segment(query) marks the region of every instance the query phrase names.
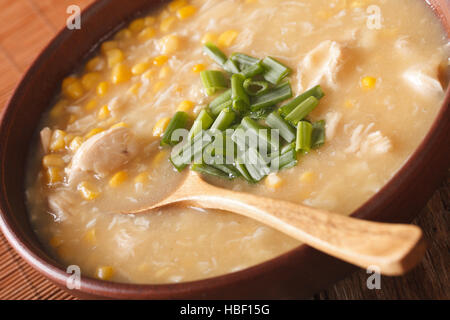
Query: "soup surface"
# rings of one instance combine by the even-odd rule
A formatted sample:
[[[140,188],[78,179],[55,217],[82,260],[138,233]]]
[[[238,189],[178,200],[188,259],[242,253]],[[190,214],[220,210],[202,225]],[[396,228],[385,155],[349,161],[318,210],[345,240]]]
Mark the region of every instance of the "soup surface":
[[[448,39],[424,1],[404,0],[347,1],[343,0],[194,0],[174,2],[133,22],[107,42],[103,43],[94,57],[71,76],[64,80],[58,99],[41,121],[40,138],[31,148],[26,192],[31,220],[36,232],[51,253],[66,265],[79,265],[83,274],[113,281],[137,283],[171,283],[206,278],[239,270],[278,256],[299,245],[297,241],[249,219],[230,213],[186,207],[170,208],[147,214],[126,217],[119,212],[140,208],[160,199],[176,187],[185,176],[174,170],[168,159],[171,150],[159,146],[160,134],[170,117],[180,108],[194,116],[213,99],[204,93],[198,71],[218,68],[202,51],[202,42],[213,41],[227,54],[240,52],[261,58],[271,55],[293,69],[291,82],[294,96],[319,83],[327,95],[309,117],[313,120],[326,119],[326,142],[323,147],[299,158],[299,164],[253,186],[242,180],[212,182],[223,187],[349,214],[371,197],[396,173],[423,139],[438,111],[447,85]]]

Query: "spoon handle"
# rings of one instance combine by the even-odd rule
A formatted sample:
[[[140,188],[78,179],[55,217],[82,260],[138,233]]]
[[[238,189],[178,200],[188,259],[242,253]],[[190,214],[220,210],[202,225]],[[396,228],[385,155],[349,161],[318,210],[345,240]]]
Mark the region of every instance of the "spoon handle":
[[[249,217],[286,234],[332,256],[366,269],[373,266],[378,267],[381,273],[388,275],[400,275],[405,273],[420,262],[425,252],[426,248],[421,229],[413,225],[381,223],[367,221],[304,206],[285,201],[259,197],[253,195],[226,190],[205,184],[201,188],[197,185],[177,199],[191,202],[203,208],[217,209],[234,212]]]

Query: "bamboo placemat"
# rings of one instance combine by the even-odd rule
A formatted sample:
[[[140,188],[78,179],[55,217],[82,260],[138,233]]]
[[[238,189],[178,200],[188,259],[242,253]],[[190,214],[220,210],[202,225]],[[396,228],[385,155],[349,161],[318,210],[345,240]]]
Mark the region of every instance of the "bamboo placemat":
[[[428,298],[449,299],[450,295],[449,265],[449,233],[448,229],[450,209],[450,172],[447,181],[441,189],[436,192],[433,198],[416,221],[425,231],[430,244],[430,248],[423,263],[410,274],[404,277],[383,280],[384,291],[380,292],[367,292],[361,284],[365,283],[366,275],[364,270],[342,281],[326,291],[315,296],[316,299],[375,299]],[[4,22],[0,28],[0,110],[3,108],[22,75],[34,59],[55,34],[59,30],[63,27],[67,18],[66,9],[69,5],[75,4],[83,8],[95,0],[0,0],[0,21]],[[9,245],[0,232],[0,299],[73,299],[75,298],[55,286],[48,280],[36,272],[23,260],[16,253]]]

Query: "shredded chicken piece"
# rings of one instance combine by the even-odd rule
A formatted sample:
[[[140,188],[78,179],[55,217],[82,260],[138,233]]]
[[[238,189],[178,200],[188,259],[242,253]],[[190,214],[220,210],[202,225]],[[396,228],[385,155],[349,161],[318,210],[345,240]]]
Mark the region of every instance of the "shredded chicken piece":
[[[339,112],[329,112],[325,115],[326,125],[326,135],[327,139],[332,139],[334,136],[340,121],[342,118],[342,114]]]
[[[138,151],[138,144],[130,129],[123,127],[117,127],[98,134],[92,137],[82,144],[73,157],[69,171],[69,176],[68,183],[72,183],[80,177],[84,172],[92,172],[101,176],[104,176],[127,163],[135,157]]]
[[[422,94],[427,95],[431,93],[443,93],[443,88],[441,84],[438,79],[438,72],[439,66],[422,65],[418,65],[410,68],[403,73],[403,78],[418,92]]]
[[[54,217],[58,221],[64,221],[67,217],[67,216],[72,214],[72,208],[74,207],[74,203],[73,196],[70,192],[66,191],[61,191],[56,193],[50,194],[48,197],[48,205],[50,212]]]
[[[347,153],[354,153],[359,156],[366,155],[376,155],[383,154],[388,152],[392,150],[392,145],[391,140],[387,137],[382,135],[381,131],[370,132],[374,126],[373,122],[366,127],[362,124],[357,126],[353,131],[350,140],[350,145],[344,151]]]
[[[52,133],[52,131],[49,127],[45,127],[40,131],[40,135],[41,143],[44,153],[48,153],[50,145]]]
[[[312,87],[319,84],[328,86],[334,88],[336,87],[336,76],[342,64],[341,62],[342,54],[341,45],[334,41],[327,40],[321,43],[314,49],[307,54],[298,68],[299,80],[299,91],[303,91],[308,88]]]

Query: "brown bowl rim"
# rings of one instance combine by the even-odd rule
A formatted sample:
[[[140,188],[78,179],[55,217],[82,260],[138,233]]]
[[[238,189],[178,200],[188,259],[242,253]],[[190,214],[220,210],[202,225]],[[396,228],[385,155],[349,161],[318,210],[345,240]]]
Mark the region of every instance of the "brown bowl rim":
[[[239,271],[209,278],[172,284],[132,284],[99,280],[91,277],[81,276],[81,291],[99,296],[119,298],[147,296],[164,298],[202,292],[228,285],[252,278],[277,268],[285,263],[300,252],[305,252],[311,248],[303,244],[281,255],[261,263]],[[375,194],[351,214],[352,217],[371,220],[390,221],[384,217],[380,217],[377,210],[381,203],[387,204],[392,193],[414,173],[415,169],[423,160],[423,156],[427,151],[430,142],[437,136],[440,131],[445,129],[444,122],[450,120],[450,86],[447,86],[445,97],[439,112],[427,134],[420,144],[393,177]],[[35,269],[61,286],[65,286],[66,282],[70,275],[64,270],[62,265],[58,266],[39,256],[32,247],[24,241],[22,235],[15,231],[9,222],[9,217],[4,212],[5,204],[10,208],[8,200],[0,196],[0,228],[11,245],[19,254],[25,260]],[[0,115],[0,132],[7,132],[7,120],[14,112],[13,107],[21,94],[26,84],[40,66],[56,48],[65,40],[70,37],[70,30],[63,28],[41,52],[28,69],[16,87],[13,94]],[[86,19],[94,15],[109,0],[101,0],[93,3],[82,11],[82,18]],[[427,0],[424,0],[433,11],[445,29],[450,31],[446,15]],[[3,169],[3,155],[0,169]]]

